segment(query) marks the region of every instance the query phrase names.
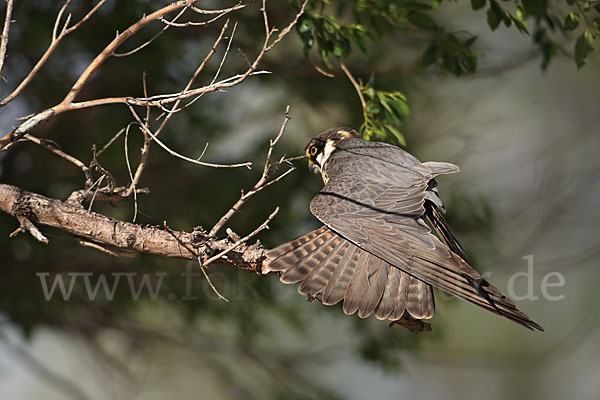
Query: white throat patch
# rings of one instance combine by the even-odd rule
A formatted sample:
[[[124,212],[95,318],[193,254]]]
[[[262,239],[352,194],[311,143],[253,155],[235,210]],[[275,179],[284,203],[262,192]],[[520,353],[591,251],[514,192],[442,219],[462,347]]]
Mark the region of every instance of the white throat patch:
[[[319,163],[322,176],[325,183],[327,183],[328,179],[324,171],[325,165],[329,158],[331,154],[336,148],[333,140],[329,139],[326,143],[324,147],[322,152],[316,157],[316,161]]]

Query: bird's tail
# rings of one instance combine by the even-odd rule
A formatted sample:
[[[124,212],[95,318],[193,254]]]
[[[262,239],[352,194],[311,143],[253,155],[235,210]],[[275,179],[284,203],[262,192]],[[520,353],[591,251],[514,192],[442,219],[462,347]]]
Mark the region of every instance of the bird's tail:
[[[269,251],[263,265],[263,272],[280,272],[282,283],[299,283],[298,291],[327,305],[333,305],[343,300],[343,310],[348,315],[356,313],[361,319],[373,314],[379,319],[388,319],[394,321],[405,319],[428,319],[433,316],[435,307],[432,288],[429,284],[417,279],[394,266],[355,245],[327,227],[323,226],[292,241],[283,244]]]

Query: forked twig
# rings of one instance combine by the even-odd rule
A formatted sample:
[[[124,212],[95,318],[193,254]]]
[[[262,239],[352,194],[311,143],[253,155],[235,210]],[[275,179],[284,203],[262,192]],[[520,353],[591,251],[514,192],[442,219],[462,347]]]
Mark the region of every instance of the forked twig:
[[[242,7],[235,6],[229,9],[217,10],[202,10],[190,7],[198,0],[183,0],[166,6],[142,18],[123,31],[100,52],[79,77],[63,100],[58,104],[27,119],[23,123],[0,139],[0,152],[5,150],[27,133],[41,123],[50,119],[57,115],[68,111],[110,104],[124,104],[129,106],[156,107],[164,109],[165,104],[176,103],[191,97],[196,97],[204,93],[220,91],[238,85],[250,76],[268,72],[256,70],[265,55],[288,34],[304,12],[308,0],[305,0],[295,18],[279,34],[271,43],[273,36],[277,29],[269,27],[268,18],[264,1],[261,10],[265,24],[265,38],[261,49],[245,72],[197,89],[190,89],[180,93],[142,98],[122,97],[115,97],[96,99],[79,102],[74,101],[92,75],[116,50],[120,45],[152,21],[158,20],[171,13],[187,7],[201,14],[216,14],[228,12]],[[68,27],[69,16],[63,28],[42,58],[22,84],[10,95],[0,103],[0,107],[14,98],[38,71],[64,35],[77,28],[91,16],[105,0],[101,0],[84,18],[72,27]],[[62,15],[62,11],[56,23],[57,31]]]
[[[100,0],[79,22],[68,28],[68,24],[70,21],[70,15],[67,19],[60,33],[57,33],[58,27],[63,14],[71,0],[67,0],[61,8],[55,22],[51,43],[40,59],[29,73],[13,91],[5,98],[0,103],[0,107],[6,105],[21,93],[46,62],[63,38],[78,28],[90,18],[107,0]]]
[[[78,159],[62,151],[57,144],[51,141],[47,140],[43,140],[29,134],[25,134],[24,138],[45,148],[49,150],[55,154],[72,163],[82,170],[85,176],[86,180],[86,186],[92,185],[93,180],[92,171],[82,162]]]
[[[215,255],[200,263],[201,269],[212,263],[218,260],[225,255],[241,245],[260,232],[265,229],[268,229],[268,225],[277,214],[279,210],[279,207],[276,207],[275,209],[261,225],[249,234],[232,244],[222,251]]]
[[[122,53],[118,53],[114,52],[112,56],[115,57],[124,57],[135,54],[135,53],[144,48],[153,42],[167,30],[171,25],[173,23],[186,12],[186,8],[184,8],[168,23],[157,33],[150,39],[140,45],[129,51]],[[159,20],[164,21],[164,19],[162,18]]]
[[[8,236],[11,238],[15,237],[18,233],[23,232],[27,232],[31,234],[35,239],[44,244],[48,244],[48,240],[31,221],[30,219],[25,216],[21,215],[15,215],[21,225]]]

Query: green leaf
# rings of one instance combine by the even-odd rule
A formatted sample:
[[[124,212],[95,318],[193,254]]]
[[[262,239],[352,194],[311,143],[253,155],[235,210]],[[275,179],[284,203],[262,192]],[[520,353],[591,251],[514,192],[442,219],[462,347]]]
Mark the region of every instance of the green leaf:
[[[470,48],[474,43],[477,40],[478,36],[474,35],[464,41],[463,44],[463,46],[470,49]]]
[[[389,105],[385,95],[381,93],[378,93],[378,96],[380,103],[388,112],[393,113],[393,111],[390,105]]]
[[[333,55],[339,57],[343,55],[344,54],[343,49],[340,43],[338,42],[339,43],[335,43],[333,48],[332,53]]]
[[[382,110],[375,104],[372,103],[367,105],[367,112],[371,114],[377,114]]]
[[[491,7],[487,10],[487,11],[486,15],[488,24],[492,30],[492,31],[496,30],[499,25],[501,21],[501,20],[496,14]]]
[[[523,9],[519,6],[517,6],[516,11],[514,16],[511,16],[511,18],[515,24],[515,25],[520,32],[527,35],[529,34],[527,24],[524,18],[524,13]]]
[[[566,31],[570,31],[576,29],[578,26],[580,21],[580,17],[577,13],[571,12],[565,17],[564,24],[564,28]]]
[[[585,60],[588,55],[593,51],[593,44],[594,38],[592,34],[588,29],[577,39],[575,46],[575,59],[578,70],[582,68],[585,64]]]
[[[486,0],[471,0],[471,5],[473,10],[478,10],[484,7],[486,3]]]
[[[411,11],[407,16],[408,21],[413,25],[418,28],[428,31],[436,32],[440,29],[431,16],[426,13],[419,11]]]
[[[394,126],[387,124],[386,127],[394,136],[402,146],[406,146],[406,141],[404,135],[397,129]]]
[[[410,114],[410,110],[406,102],[401,100],[399,100],[391,103],[392,107],[395,109],[398,114],[404,118],[408,117]]]
[[[421,64],[425,67],[429,66],[437,62],[437,61],[439,57],[439,48],[436,39],[432,40],[430,44],[423,54],[421,58]]]

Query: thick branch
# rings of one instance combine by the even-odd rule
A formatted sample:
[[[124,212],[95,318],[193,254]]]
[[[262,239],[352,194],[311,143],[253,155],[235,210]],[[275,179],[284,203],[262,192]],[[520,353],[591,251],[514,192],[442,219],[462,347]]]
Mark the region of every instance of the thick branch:
[[[79,206],[26,191],[12,185],[0,184],[0,210],[14,217],[25,217],[34,224],[53,227],[93,243],[133,252],[147,253],[161,256],[195,260],[199,257],[209,259],[212,255],[229,248],[233,243],[229,239],[213,240],[201,232],[185,232],[124,222],[87,210]],[[237,268],[260,272],[265,250],[255,245],[239,244],[236,248],[219,258],[216,262]]]

